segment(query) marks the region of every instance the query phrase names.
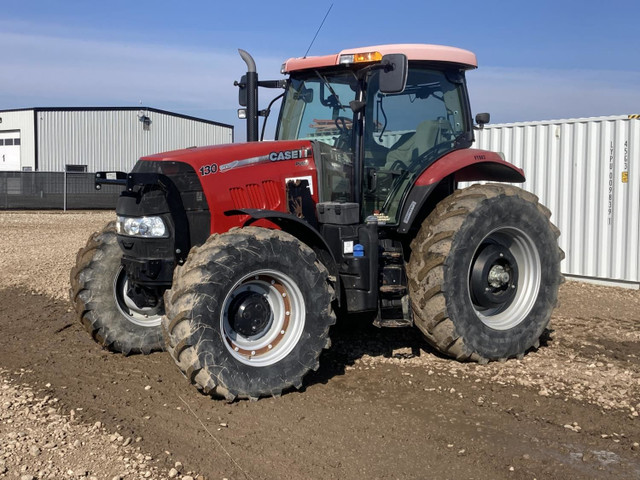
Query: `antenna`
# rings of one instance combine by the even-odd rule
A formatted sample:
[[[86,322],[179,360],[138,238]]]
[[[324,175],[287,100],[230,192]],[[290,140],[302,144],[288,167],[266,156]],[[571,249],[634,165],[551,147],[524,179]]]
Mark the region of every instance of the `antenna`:
[[[323,26],[325,21],[329,14],[333,6],[333,2],[329,8],[324,17],[310,44],[303,58],[306,58],[310,50],[318,35],[318,34]]]

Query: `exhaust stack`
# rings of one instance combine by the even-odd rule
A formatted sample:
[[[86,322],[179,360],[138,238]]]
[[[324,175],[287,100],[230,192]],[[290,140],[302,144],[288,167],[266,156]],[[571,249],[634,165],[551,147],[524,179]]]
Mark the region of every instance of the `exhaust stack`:
[[[248,142],[259,141],[258,126],[258,75],[256,69],[256,65],[254,60],[250,54],[244,50],[238,49],[239,54],[247,66],[246,80],[244,88],[246,89],[246,119],[247,125],[246,138]]]

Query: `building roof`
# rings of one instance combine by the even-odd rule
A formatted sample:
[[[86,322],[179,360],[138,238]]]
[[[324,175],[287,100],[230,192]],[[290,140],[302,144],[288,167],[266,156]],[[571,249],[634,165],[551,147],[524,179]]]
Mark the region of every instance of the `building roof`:
[[[284,65],[284,70],[287,74],[293,71],[327,67],[332,66],[339,65],[341,55],[347,55],[365,52],[380,52],[382,55],[394,53],[402,53],[406,55],[409,61],[426,61],[445,62],[457,64],[469,69],[477,67],[477,60],[475,54],[467,50],[454,47],[437,45],[423,44],[391,44],[387,45],[381,45],[346,49],[336,54],[323,56],[292,58],[286,61]]]
[[[28,108],[6,109],[0,110],[0,114],[7,112],[32,111],[40,112],[45,111],[51,112],[62,111],[68,112],[71,111],[142,111],[158,113],[185,119],[233,129],[233,125],[177,113],[155,108],[143,106],[136,107],[34,107]]]

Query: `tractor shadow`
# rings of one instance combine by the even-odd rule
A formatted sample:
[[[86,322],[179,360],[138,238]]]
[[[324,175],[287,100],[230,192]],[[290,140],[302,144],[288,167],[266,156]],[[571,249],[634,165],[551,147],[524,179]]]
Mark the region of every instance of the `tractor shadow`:
[[[340,317],[337,323],[330,331],[331,347],[323,352],[320,358],[320,366],[317,372],[311,372],[305,377],[304,386],[307,387],[318,383],[325,384],[334,377],[344,375],[348,366],[353,366],[361,359],[371,357],[380,357],[388,359],[398,359],[432,355],[439,358],[447,358],[428,344],[418,329],[413,327],[389,328],[380,328],[373,326],[371,318],[352,315]]]
[[[380,328],[373,326],[371,318],[351,316],[339,318],[337,324],[330,330],[331,347],[323,352],[320,358],[320,368],[315,372],[310,372],[304,379],[303,387],[307,387],[317,384],[327,384],[332,378],[344,375],[348,367],[355,366],[361,358],[365,361],[371,357],[380,359],[384,362],[388,359],[395,359],[399,360],[420,357],[430,357],[455,363],[456,360],[442,354],[427,342],[420,331],[415,327],[387,328]],[[541,352],[554,344],[553,329],[547,327],[540,338],[540,345],[538,349],[532,348],[528,351],[525,357],[530,353],[537,350]]]

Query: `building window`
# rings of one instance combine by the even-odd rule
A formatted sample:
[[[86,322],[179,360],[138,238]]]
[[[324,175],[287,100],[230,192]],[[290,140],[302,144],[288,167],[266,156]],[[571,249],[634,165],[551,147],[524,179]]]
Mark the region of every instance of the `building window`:
[[[14,138],[14,145],[20,145],[20,138],[16,138],[15,140]]]
[[[86,173],[87,171],[87,165],[73,165],[67,164],[65,167],[65,171],[68,173]]]
[[[14,145],[14,139],[5,139],[4,141],[4,145],[8,146],[13,145]]]

